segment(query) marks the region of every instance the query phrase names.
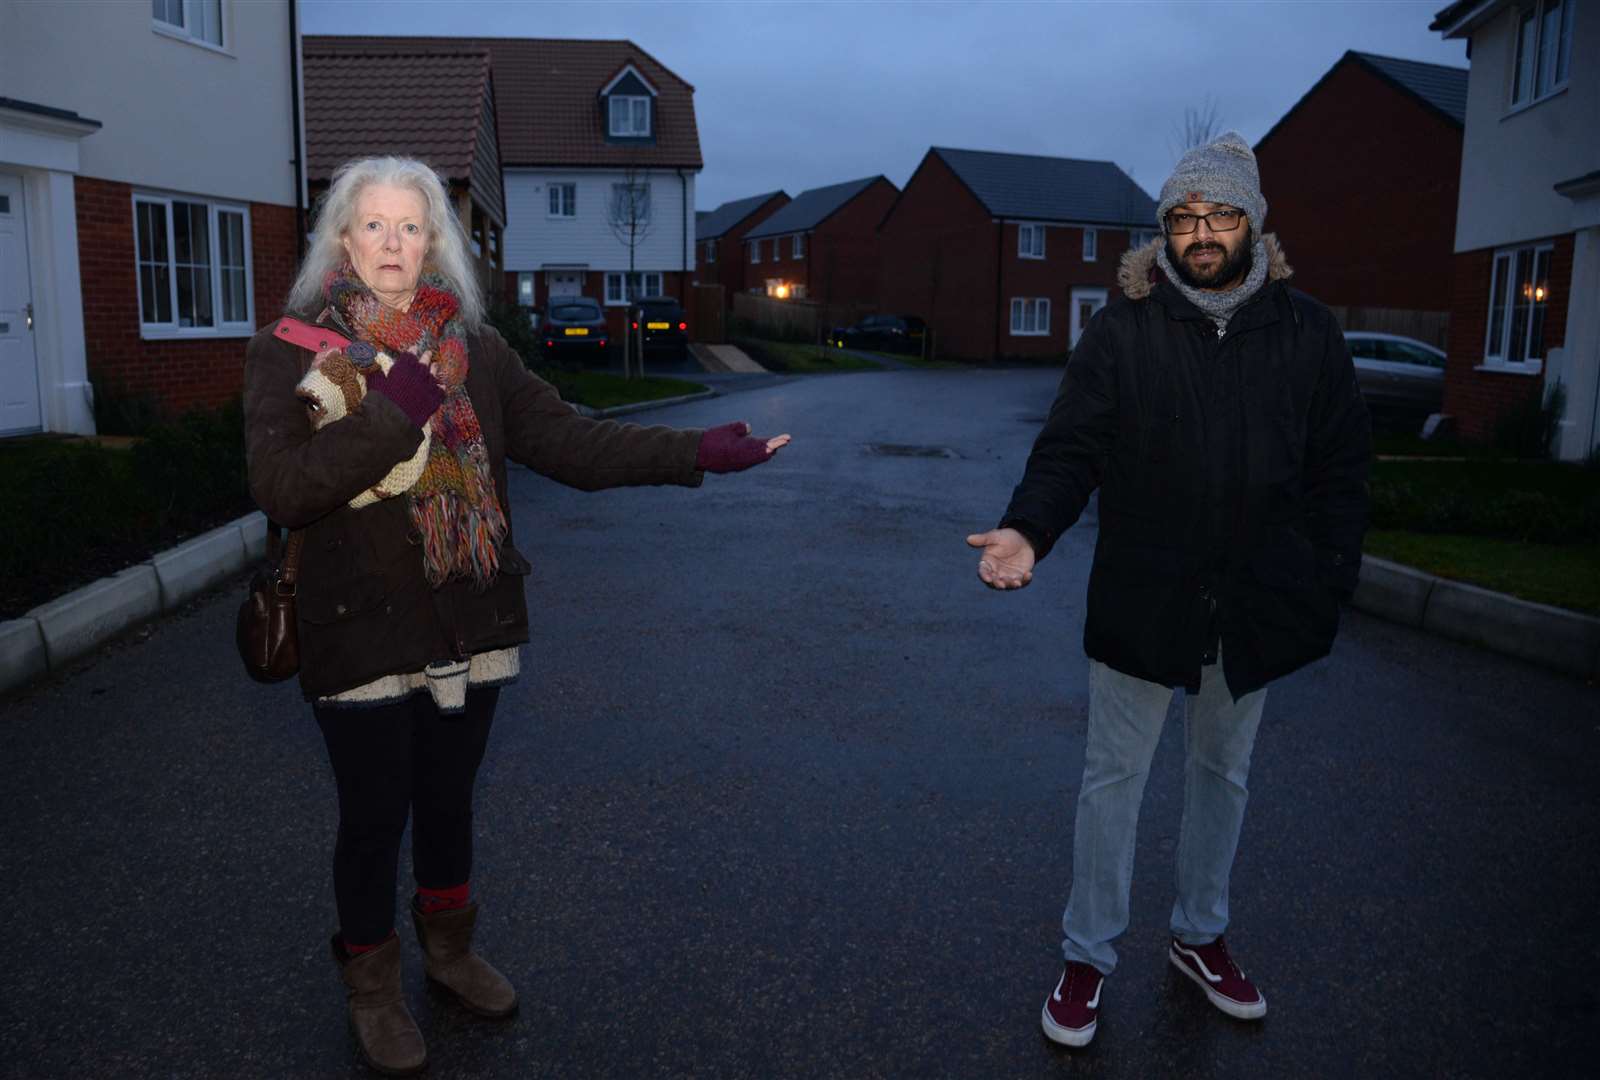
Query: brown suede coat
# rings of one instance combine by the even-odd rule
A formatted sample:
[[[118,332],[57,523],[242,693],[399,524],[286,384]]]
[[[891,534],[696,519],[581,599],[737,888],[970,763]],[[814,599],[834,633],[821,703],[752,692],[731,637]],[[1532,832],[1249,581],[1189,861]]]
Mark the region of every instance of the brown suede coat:
[[[416,672],[431,663],[527,642],[529,622],[523,582],[531,566],[508,537],[502,547],[498,580],[480,594],[467,582],[451,582],[435,591],[425,579],[419,537],[412,529],[404,495],[353,511],[346,503],[416,451],[422,432],[388,399],[372,394],[353,413],[314,434],[304,405],[293,391],[312,354],[273,336],[270,326],[257,333],[248,345],[244,397],[249,488],[257,504],[274,522],[307,529],[298,594],[301,689],[308,699],[348,690],[386,674]],[[470,368],[466,385],[482,429],[498,496],[508,518],[506,459],[581,490],[652,484],[699,485],[704,475],[694,467],[701,432],[592,420],[575,413],[550,384],[530,373],[497,332],[487,327],[467,336]]]

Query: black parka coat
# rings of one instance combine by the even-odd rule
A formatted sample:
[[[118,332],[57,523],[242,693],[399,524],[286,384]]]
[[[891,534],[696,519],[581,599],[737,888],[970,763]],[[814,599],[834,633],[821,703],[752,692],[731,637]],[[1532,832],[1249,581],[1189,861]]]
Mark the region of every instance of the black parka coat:
[[[310,699],[352,689],[385,674],[418,672],[431,663],[527,642],[530,626],[524,588],[530,565],[508,535],[500,551],[500,573],[482,593],[463,580],[432,589],[424,574],[420,535],[412,528],[404,495],[354,510],[346,504],[416,452],[422,435],[398,407],[380,395],[369,394],[355,411],[315,432],[295,388],[312,354],[274,336],[271,326],[257,333],[247,349],[244,399],[249,490],[260,508],[281,525],[306,528],[297,599],[302,692]],[[582,490],[645,484],[699,485],[704,475],[695,468],[700,430],[640,426],[584,418],[562,401],[553,386],[534,376],[493,328],[467,334],[469,372],[465,384],[482,430],[499,500],[509,522],[506,459]]]
[[[1224,333],[1154,269],[1158,241],[1125,257],[1119,279],[1125,295],[1095,314],[1070,356],[1060,390],[1001,523],[1025,533],[1041,559],[1099,488],[1099,531],[1089,583],[1084,645],[1088,655],[1123,673],[1161,684],[1198,689],[1202,661],[1220,641],[1225,680],[1236,698],[1329,653],[1338,626],[1338,602],[1355,590],[1367,515],[1371,428],[1342,332],[1327,308],[1282,282],[1291,272],[1270,235],[1270,280],[1232,315]]]

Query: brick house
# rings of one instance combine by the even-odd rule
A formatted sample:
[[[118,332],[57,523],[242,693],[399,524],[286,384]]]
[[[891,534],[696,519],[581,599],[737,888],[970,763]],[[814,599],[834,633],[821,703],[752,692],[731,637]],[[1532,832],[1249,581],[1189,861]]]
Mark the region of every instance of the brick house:
[[[94,431],[94,398],[137,395],[173,411],[223,403],[241,390],[245,343],[258,325],[276,317],[299,257],[299,163],[296,8],[288,1],[156,0],[153,5],[106,2],[6,5],[0,52],[5,97],[0,98],[0,308],[0,434]]]
[[[938,354],[977,360],[1065,355],[1091,316],[1111,297],[1119,259],[1131,246],[1155,237],[1156,203],[1117,166],[1109,162],[939,148],[930,149],[882,223],[881,303],[885,311],[922,317],[933,333]]]
[[[1439,11],[1430,27],[1448,39],[1467,40],[1471,61],[1454,251],[1450,332],[1443,408],[1466,438],[1492,438],[1498,418],[1510,407],[1542,396],[1558,382],[1565,387],[1566,405],[1555,451],[1565,459],[1584,459],[1600,441],[1596,402],[1600,389],[1600,229],[1600,66],[1580,58],[1600,56],[1600,7],[1574,0],[1525,0],[1521,3],[1463,0]]]
[[[882,175],[808,190],[745,233],[741,255],[747,289],[782,298],[807,299],[821,305],[825,312],[836,306],[869,307],[878,303],[879,223],[900,190]]]
[[[606,308],[612,334],[619,335],[630,297],[660,293],[684,299],[694,274],[694,184],[703,165],[693,101],[694,87],[629,40],[329,36],[306,41],[342,51],[488,52],[493,73],[506,206],[504,272],[507,292],[527,307],[544,307],[552,296],[581,295],[598,298]],[[612,224],[628,206],[637,225],[631,246]]]
[[[791,198],[782,190],[723,203],[714,210],[696,216],[696,260],[698,280],[700,284],[719,285],[724,289],[724,304],[731,305],[733,295],[765,283],[750,281],[744,243],[747,233],[788,204]]]
[[[1295,285],[1336,310],[1346,328],[1408,333],[1443,348],[1447,324],[1468,78],[1468,69],[1347,51],[1256,144],[1255,152],[1269,206],[1268,225],[1279,237],[1296,270]],[[1352,233],[1373,238],[1376,245],[1345,242]]]
[[[491,61],[488,50],[407,52],[403,38],[389,53],[371,50],[341,51],[336,39],[304,38],[304,114],[308,188],[312,202],[326,191],[337,167],[353,158],[389,154],[412,156],[427,162],[445,179],[487,292],[494,294],[504,290],[503,249],[506,207]],[[403,69],[408,77],[397,81],[388,76]]]

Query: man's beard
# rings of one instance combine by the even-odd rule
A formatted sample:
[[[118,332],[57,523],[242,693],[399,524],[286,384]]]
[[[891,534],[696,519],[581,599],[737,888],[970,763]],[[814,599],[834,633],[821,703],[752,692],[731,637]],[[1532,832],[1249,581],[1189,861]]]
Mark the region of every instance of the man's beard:
[[[1244,241],[1231,256],[1223,245],[1215,241],[1193,241],[1184,248],[1185,254],[1198,247],[1202,250],[1209,248],[1222,252],[1223,258],[1210,270],[1194,270],[1174,250],[1181,237],[1168,236],[1168,260],[1184,284],[1195,289],[1225,289],[1243,281],[1253,267],[1253,250],[1255,239],[1252,226],[1247,226]]]

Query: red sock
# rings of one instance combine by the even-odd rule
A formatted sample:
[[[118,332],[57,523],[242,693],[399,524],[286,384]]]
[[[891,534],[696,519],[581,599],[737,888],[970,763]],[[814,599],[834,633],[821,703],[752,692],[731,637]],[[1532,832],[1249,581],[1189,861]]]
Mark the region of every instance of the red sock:
[[[380,947],[397,936],[396,932],[391,930],[390,934],[379,941],[371,944],[354,944],[347,940],[342,943],[347,955],[356,956]]]
[[[438,889],[419,886],[415,898],[418,909],[424,914],[430,914],[442,910],[460,909],[468,905],[470,898],[470,882],[465,882],[450,888]]]

